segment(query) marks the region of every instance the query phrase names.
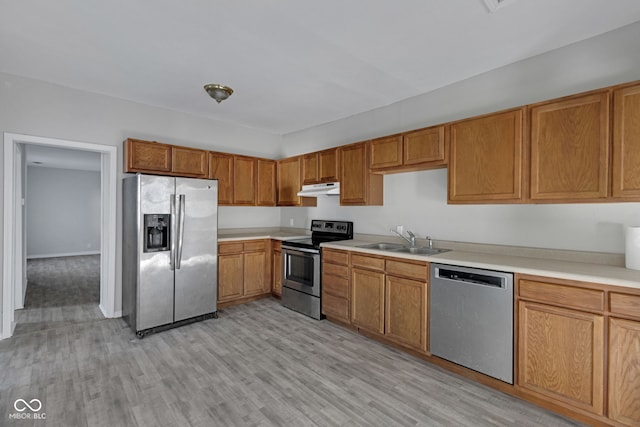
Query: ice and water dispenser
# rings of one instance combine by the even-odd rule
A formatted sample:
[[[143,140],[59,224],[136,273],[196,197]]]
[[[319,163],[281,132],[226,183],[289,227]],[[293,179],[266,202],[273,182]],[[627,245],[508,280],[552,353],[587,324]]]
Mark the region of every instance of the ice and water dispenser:
[[[145,235],[144,252],[166,251],[170,250],[170,214],[144,214],[144,231]]]

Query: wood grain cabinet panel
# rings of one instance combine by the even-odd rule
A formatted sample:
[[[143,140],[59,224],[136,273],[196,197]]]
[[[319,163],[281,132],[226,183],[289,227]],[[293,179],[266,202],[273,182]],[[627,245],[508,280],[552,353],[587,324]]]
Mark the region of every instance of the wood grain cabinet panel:
[[[302,188],[302,156],[296,156],[277,161],[277,206],[316,206],[317,198],[302,197],[298,197],[297,194]]]
[[[208,151],[184,147],[174,146],[172,148],[172,173],[181,176],[200,178],[208,178]]]
[[[403,135],[403,165],[408,166],[424,164],[433,166],[440,165],[446,165],[447,158],[445,126],[441,125],[409,132]]]
[[[424,352],[427,350],[427,284],[424,282],[396,277],[387,275],[386,280],[385,317],[385,336],[397,342]]]
[[[233,205],[233,200],[234,177],[233,168],[234,162],[233,155],[224,153],[213,152],[209,152],[209,179],[218,179],[218,201],[219,205]]]
[[[256,177],[257,165],[256,158],[241,156],[234,156],[234,166],[233,170],[234,176],[233,183],[234,201],[234,205],[241,205],[252,206],[256,205]]]
[[[271,290],[274,295],[281,296],[282,290],[282,259],[281,246],[282,242],[278,240],[272,240],[272,286]]]
[[[322,313],[331,318],[349,324],[351,320],[350,315],[350,272],[348,264],[349,260],[349,252],[330,249],[322,249]]]
[[[613,150],[612,195],[616,197],[636,200],[640,199],[640,152],[640,84],[615,90],[613,96]]]
[[[218,301],[223,302],[239,298],[243,296],[244,278],[244,257],[242,253],[223,255],[219,253],[218,260]]]
[[[262,159],[257,159],[257,193],[256,197],[258,206],[276,206],[276,163],[274,160]]]
[[[401,166],[403,163],[403,140],[402,135],[395,135],[376,139],[375,139],[370,142],[370,169],[377,169]]]
[[[250,252],[244,254],[244,295],[247,296],[259,294],[266,292],[270,292],[270,287],[266,287],[266,277],[268,277],[267,272],[270,272],[270,265],[268,269],[266,252],[263,250],[259,252]]]
[[[534,392],[544,399],[563,402],[568,405],[586,410],[599,415],[604,413],[604,316],[524,301],[519,301],[518,351],[518,386]]]
[[[531,107],[530,198],[535,201],[566,201],[595,200],[607,197],[609,184],[609,161],[610,141],[609,128],[610,94],[608,90],[602,92],[538,104]]]
[[[609,352],[608,417],[616,421],[629,426],[640,426],[640,322],[620,319],[612,318],[609,321]]]
[[[124,172],[152,172],[166,174],[170,173],[172,164],[171,145],[134,139],[127,139],[125,142],[125,168]]]
[[[305,185],[314,184],[319,182],[319,160],[318,151],[313,153],[309,153],[302,156],[302,171],[303,177],[302,184]]]
[[[362,206],[367,205],[383,205],[383,176],[374,174],[369,170],[368,155],[368,143],[362,142],[340,147],[340,170],[341,184],[340,205],[347,205]]]
[[[339,171],[339,153],[338,148],[334,148],[330,149],[324,150],[318,152],[318,183],[331,182],[336,182],[340,180]]]
[[[451,125],[449,168],[448,199],[449,203],[515,203],[521,201],[523,184],[522,168],[523,158],[523,126],[524,108],[522,108],[456,122]]]
[[[352,268],[351,285],[351,309],[352,323],[360,328],[380,334],[384,334],[384,318],[385,276],[383,272],[378,272],[356,268]]]

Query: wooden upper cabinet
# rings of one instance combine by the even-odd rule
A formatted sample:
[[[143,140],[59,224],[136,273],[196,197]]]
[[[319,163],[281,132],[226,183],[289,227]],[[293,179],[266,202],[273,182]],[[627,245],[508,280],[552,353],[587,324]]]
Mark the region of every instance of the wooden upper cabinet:
[[[561,202],[597,200],[607,197],[609,184],[609,162],[610,140],[609,127],[610,113],[610,93],[609,90],[542,103],[531,106],[530,198],[534,201],[544,201]]]
[[[372,171],[383,173],[393,173],[445,167],[447,162],[447,126],[440,125],[372,140],[371,144],[370,167]]]
[[[256,180],[257,160],[256,158],[241,156],[234,156],[234,177],[233,181],[234,205],[248,205],[246,206],[256,205]]]
[[[125,168],[124,172],[137,172],[201,178],[208,178],[208,157],[206,151],[197,149],[134,139],[127,139],[125,142]]]
[[[317,152],[309,153],[302,156],[302,171],[303,177],[302,184],[305,185],[320,183],[339,181],[339,175],[338,148],[324,150]]]
[[[302,156],[296,156],[277,161],[277,206],[316,206],[316,198],[298,197],[297,194],[301,189],[302,185]]]
[[[302,183],[303,185],[314,184],[319,182],[319,171],[318,152],[302,155],[302,170],[303,178]]]
[[[209,152],[209,179],[218,179],[218,201],[219,205],[233,205],[233,195],[234,181],[233,164],[234,166],[233,155],[224,153]]]
[[[640,153],[640,85],[636,85],[615,90],[613,96],[613,148],[612,195],[617,198],[622,198],[638,200],[640,196]]]
[[[340,175],[341,179],[340,202],[341,205],[382,205],[383,201],[383,176],[371,173],[369,169],[368,154],[368,142],[361,142],[340,147]]]
[[[172,145],[134,139],[127,139],[125,142],[125,172],[152,172],[166,174],[170,174],[172,170],[171,168],[172,156],[171,151]]]
[[[523,184],[522,166],[523,160],[523,131],[524,107],[518,109],[496,113],[453,123],[450,129],[450,148],[448,178],[448,203],[516,203],[521,201]]]
[[[257,159],[257,206],[276,206],[276,163],[274,160],[264,159]]]
[[[183,176],[202,178],[208,178],[208,153],[204,150],[195,149],[184,147],[172,146],[172,173]]]
[[[402,135],[395,135],[376,139],[375,139],[370,142],[370,161],[369,165],[372,170],[379,169],[402,166],[403,162],[403,152]]]

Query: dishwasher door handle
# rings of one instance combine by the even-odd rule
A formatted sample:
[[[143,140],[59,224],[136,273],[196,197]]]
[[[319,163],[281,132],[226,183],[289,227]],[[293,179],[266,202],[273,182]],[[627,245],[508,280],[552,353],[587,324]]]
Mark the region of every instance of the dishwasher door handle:
[[[436,278],[446,280],[477,285],[499,288],[504,288],[506,283],[506,278],[488,274],[472,273],[442,268],[438,266],[436,273]]]

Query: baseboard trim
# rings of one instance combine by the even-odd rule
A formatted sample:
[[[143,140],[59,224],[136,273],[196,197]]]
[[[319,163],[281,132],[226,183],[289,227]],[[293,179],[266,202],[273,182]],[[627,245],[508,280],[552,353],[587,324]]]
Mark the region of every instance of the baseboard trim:
[[[27,259],[39,259],[43,258],[66,257],[74,256],[93,255],[100,255],[100,251],[88,251],[84,252],[77,252],[67,253],[51,254],[29,255],[28,254]]]
[[[122,310],[116,311],[112,313],[111,313],[101,304],[99,304],[99,308],[104,316],[107,318],[118,318],[122,317]]]

